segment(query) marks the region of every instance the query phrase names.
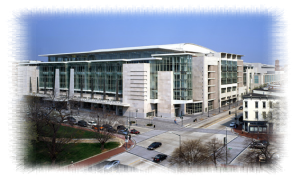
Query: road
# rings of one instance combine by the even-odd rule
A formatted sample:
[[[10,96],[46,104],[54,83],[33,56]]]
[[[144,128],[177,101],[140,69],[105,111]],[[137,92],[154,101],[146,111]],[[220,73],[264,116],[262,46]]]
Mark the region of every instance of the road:
[[[236,157],[247,148],[246,138],[238,136],[231,131],[229,125],[235,118],[235,113],[229,115],[228,111],[211,117],[201,118],[196,116],[184,119],[182,124],[180,119],[176,125],[171,119],[157,118],[152,121],[156,124],[156,128],[144,126],[150,120],[139,120],[138,125],[131,126],[141,132],[139,135],[132,135],[132,138],[136,143],[135,147],[125,152],[112,157],[105,161],[120,160],[120,161],[122,167],[129,167],[137,171],[160,171],[164,172],[168,171],[172,171],[172,167],[168,161],[174,150],[180,146],[179,135],[181,136],[181,142],[186,141],[184,140],[200,139],[205,142],[215,137],[223,141],[223,138],[227,136],[228,142],[227,146],[228,150],[228,155],[227,162],[229,165],[232,161],[236,162]],[[160,163],[156,163],[152,162],[154,156],[161,153],[165,154],[169,157]],[[147,150],[147,148],[151,143],[157,141],[161,142],[162,146],[154,150]],[[99,169],[104,162],[101,162],[86,169]],[[238,118],[242,113],[242,111],[237,111]],[[193,118],[198,118],[198,122],[193,122]],[[221,161],[220,164],[225,164],[227,161]]]

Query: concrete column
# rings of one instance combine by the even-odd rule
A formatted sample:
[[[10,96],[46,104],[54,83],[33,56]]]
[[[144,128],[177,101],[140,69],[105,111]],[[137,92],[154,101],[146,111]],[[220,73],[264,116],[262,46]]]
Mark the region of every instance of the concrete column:
[[[159,116],[166,117],[170,118],[175,116],[175,111],[173,103],[173,71],[159,71],[158,74],[158,96],[159,102],[157,106],[158,111],[157,115]]]
[[[59,69],[56,69],[55,72],[55,87],[54,91],[55,97],[59,97],[60,95],[60,81],[59,77],[60,79],[59,74]]]
[[[70,76],[69,80],[70,78],[69,87],[69,98],[72,98],[74,95],[74,69],[70,69]]]

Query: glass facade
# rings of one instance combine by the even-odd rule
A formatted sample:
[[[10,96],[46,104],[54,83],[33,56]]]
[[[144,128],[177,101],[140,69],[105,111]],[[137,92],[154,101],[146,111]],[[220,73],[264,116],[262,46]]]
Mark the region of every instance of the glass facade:
[[[170,51],[155,50],[151,51],[133,51],[131,52],[127,51],[123,52],[105,53],[93,53],[77,54],[63,55],[49,56],[48,59],[49,62],[54,62],[71,61],[75,61],[94,60],[100,60],[119,59],[128,59],[143,58],[147,58],[151,57],[151,54],[166,54],[172,52]]]
[[[228,84],[237,83],[237,61],[222,60],[221,63],[221,84],[224,85]]]
[[[189,114],[199,113],[202,112],[202,102],[198,103],[187,103],[186,106],[186,113]]]
[[[167,56],[161,57],[164,59],[157,61],[153,61],[155,60],[150,61],[150,80],[151,78],[150,87],[150,99],[157,99],[158,91],[158,83],[157,81],[158,71],[173,71],[173,96],[174,100],[191,100],[192,98],[192,56],[190,55],[184,55],[180,56],[176,55],[177,56]]]
[[[105,84],[105,89],[106,93],[116,94],[116,83],[118,83],[118,93],[122,94],[122,90],[123,86],[122,81],[123,63],[150,63],[150,99],[157,99],[158,90],[157,79],[158,71],[173,71],[173,90],[174,100],[192,100],[192,55],[172,55],[170,56],[161,56],[162,60],[131,61],[126,62],[122,61],[107,62],[109,61],[85,62],[57,63],[41,64],[40,72],[39,87],[44,88],[44,83],[46,80],[46,87],[52,89],[54,84],[54,73],[57,68],[60,70],[60,89],[69,89],[70,69],[74,69],[74,91],[80,91],[82,86],[83,91],[92,91],[101,93],[105,90],[103,84]],[[152,58],[151,54],[171,53],[167,51],[136,51],[134,52],[126,52],[94,54],[79,54],[64,56],[49,56],[49,62],[74,61],[107,59],[138,58]]]
[[[46,79],[46,88],[52,88],[54,83],[54,75],[55,69],[59,69],[60,75],[60,89],[69,89],[69,83],[70,69],[74,69],[74,91],[80,91],[82,86],[83,91],[91,91],[92,89],[96,92],[103,92],[104,88],[103,84],[105,83],[105,88],[107,93],[116,93],[116,83],[118,83],[118,93],[122,93],[122,68],[123,62],[97,62],[93,63],[72,63],[64,64],[66,63],[60,64],[40,64],[40,77],[39,87],[43,88]]]

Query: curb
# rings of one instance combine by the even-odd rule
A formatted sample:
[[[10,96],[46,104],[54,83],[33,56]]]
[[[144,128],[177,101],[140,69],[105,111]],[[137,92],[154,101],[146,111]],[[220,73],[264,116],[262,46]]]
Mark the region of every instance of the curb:
[[[117,147],[108,151],[97,154],[87,158],[83,159],[72,164],[67,165],[63,167],[62,168],[62,169],[71,167],[79,163],[95,157],[109,152],[117,149],[122,147],[124,143],[122,142],[124,142],[123,139],[117,137],[119,140],[120,145]]]

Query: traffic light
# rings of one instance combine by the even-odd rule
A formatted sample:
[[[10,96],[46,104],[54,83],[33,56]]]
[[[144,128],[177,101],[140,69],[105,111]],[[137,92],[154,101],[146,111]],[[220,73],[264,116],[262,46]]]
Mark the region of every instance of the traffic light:
[[[128,135],[125,135],[125,139],[127,140],[128,139]]]

